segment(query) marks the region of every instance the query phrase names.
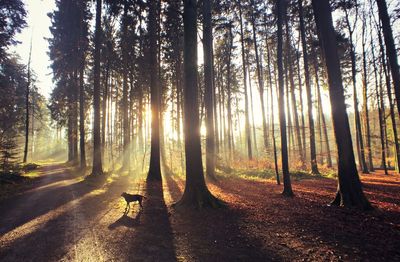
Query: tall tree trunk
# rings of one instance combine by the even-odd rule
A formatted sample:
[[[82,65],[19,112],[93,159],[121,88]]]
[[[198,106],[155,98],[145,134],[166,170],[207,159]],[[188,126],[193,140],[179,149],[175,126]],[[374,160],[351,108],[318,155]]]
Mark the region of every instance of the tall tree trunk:
[[[253,156],[252,155],[251,134],[250,130],[249,109],[249,103],[247,85],[247,71],[246,64],[247,66],[245,55],[247,54],[245,53],[244,38],[243,26],[242,11],[241,0],[239,0],[238,3],[239,14],[240,24],[240,33],[241,47],[242,65],[243,77],[243,81],[245,100],[245,133],[248,156],[248,159],[251,160]]]
[[[216,83],[215,76],[216,76],[214,60],[214,51],[213,40],[211,37],[211,54],[212,74],[212,79],[213,83],[212,86],[212,96],[214,111],[214,138],[215,143],[214,148],[215,151],[214,154],[215,159],[214,160],[216,166],[216,162],[218,158],[219,150],[219,139],[218,134],[219,130],[218,125],[217,104]]]
[[[73,124],[73,132],[72,136],[73,140],[73,165],[78,164],[78,119],[79,111],[78,113],[79,86],[78,69],[75,69],[73,75],[73,104],[73,118],[72,116]]]
[[[319,160],[319,162],[322,166],[324,163],[324,147],[322,131],[322,118],[324,118],[323,107],[322,109],[321,100],[320,87],[318,77],[316,74],[316,83],[315,89],[317,96],[317,125],[319,141],[319,156],[320,154]]]
[[[360,115],[359,113],[358,104],[357,92],[356,77],[357,72],[356,67],[356,57],[355,48],[353,40],[353,36],[354,28],[355,27],[351,28],[349,16],[347,8],[344,9],[345,13],[346,23],[349,33],[350,50],[351,64],[352,79],[353,87],[353,92],[354,114],[355,118],[356,138],[358,154],[360,168],[363,173],[368,174],[368,168],[365,159],[365,151],[363,139],[362,135]]]
[[[367,142],[366,148],[368,159],[368,163],[369,171],[374,171],[373,161],[372,159],[371,136],[370,126],[369,119],[368,102],[367,69],[367,62],[365,46],[366,44],[366,22],[365,11],[363,14],[362,38],[362,46],[363,68],[363,108],[365,119],[366,144]]]
[[[217,207],[221,204],[209,191],[205,182],[203,170],[200,135],[199,110],[198,101],[197,66],[197,16],[196,9],[197,5],[196,0],[184,0],[184,14],[183,18],[184,22],[184,111],[184,119],[185,151],[186,169],[186,180],[185,189],[182,197],[176,206],[187,207],[201,208],[208,207]]]
[[[108,103],[107,108],[108,108],[107,113],[107,131],[108,139],[107,137],[109,148],[111,150],[108,150],[109,154],[109,158],[111,162],[112,170],[114,169],[114,159],[113,150],[114,152],[113,145],[113,140],[112,113],[112,106],[113,82],[113,75],[111,71],[110,83],[109,85],[109,89],[108,93],[109,93],[108,99]]]
[[[214,79],[213,73],[212,36],[212,22],[211,17],[212,7],[211,0],[203,0],[203,32],[204,66],[204,72],[205,94],[204,96],[206,113],[205,119],[206,125],[206,176],[211,179],[215,179],[215,163],[216,159],[215,152],[215,137],[214,116],[213,89],[214,91],[213,82],[214,84],[213,77]]]
[[[28,60],[27,75],[27,81],[25,93],[25,142],[23,159],[23,163],[26,163],[27,161],[29,138],[29,120],[30,116],[29,109],[30,86],[31,82],[31,72],[30,68],[31,64],[32,44],[32,39],[31,37],[29,56]]]
[[[102,108],[101,131],[101,138],[102,150],[102,154],[103,158],[105,157],[105,153],[106,142],[105,144],[106,138],[106,126],[107,106],[108,91],[109,71],[109,61],[107,61],[106,70],[104,78],[104,87],[102,101]]]
[[[80,71],[79,78],[79,117],[80,149],[80,166],[82,169],[86,167],[86,160],[85,139],[85,111],[84,90],[84,57],[82,54],[81,61]]]
[[[149,180],[161,180],[160,155],[160,119],[160,112],[159,79],[157,67],[157,8],[158,1],[149,1],[149,28],[150,50],[150,84],[151,106],[151,142],[150,163],[149,170],[147,178]]]
[[[283,195],[288,196],[293,196],[293,192],[292,190],[289,170],[288,155],[287,146],[286,123],[285,111],[284,104],[284,83],[282,54],[283,44],[283,31],[282,29],[284,18],[286,14],[286,8],[283,0],[277,0],[276,4],[277,20],[277,33],[278,37],[277,50],[277,56],[279,91],[279,116],[280,122],[281,144],[281,152],[282,164],[283,182],[284,186]]]
[[[268,149],[268,130],[266,120],[265,108],[264,95],[264,83],[262,75],[262,71],[263,71],[261,66],[259,57],[257,41],[256,32],[255,16],[254,11],[254,9],[251,13],[251,20],[253,37],[253,41],[255,53],[256,63],[257,77],[259,89],[260,97],[261,111],[262,117],[263,135],[264,145],[265,149]],[[254,0],[251,0],[252,8],[256,8]]]
[[[287,123],[288,141],[288,149],[289,157],[290,157],[293,150],[293,142],[294,138],[293,136],[291,118],[290,109],[288,101],[288,99],[284,99],[285,104],[286,108]],[[287,98],[289,97],[288,88],[288,81],[287,72],[285,69],[284,75],[284,79],[285,85],[284,83],[285,88],[284,92],[286,92],[286,96]],[[285,56],[283,67],[284,68],[286,69],[288,67],[286,66],[287,62],[286,60],[287,57]]]
[[[256,156],[258,151],[257,147],[257,144],[256,129],[254,117],[254,112],[253,93],[253,89],[251,83],[251,81],[249,81],[250,100],[251,110],[252,124],[252,128],[254,147],[254,149]],[[248,54],[247,53],[246,59],[247,67],[248,79],[251,79],[249,68]]]
[[[302,146],[300,128],[299,124],[299,120],[297,110],[297,104],[295,94],[295,89],[294,76],[291,53],[291,47],[290,32],[289,23],[287,15],[285,16],[286,32],[286,48],[287,63],[289,74],[289,80],[290,86],[289,91],[291,100],[292,112],[293,117],[295,126],[296,141],[298,153],[300,156],[300,160],[303,165],[304,163],[304,158]],[[289,102],[289,98],[288,96],[288,100]]]
[[[395,112],[395,106],[392,98],[392,94],[390,77],[388,67],[386,61],[386,56],[380,27],[377,25],[378,38],[380,47],[381,58],[382,66],[384,72],[387,92],[389,103],[389,107],[394,139],[396,157],[395,162],[396,170],[398,171],[400,164],[400,147],[398,139]],[[389,58],[389,53],[388,46],[393,46],[394,48],[393,37],[391,33],[390,22],[389,20],[389,27],[390,31],[386,33],[388,34],[387,38],[384,31],[384,33],[386,48],[387,55]],[[393,77],[393,68],[390,66],[390,67],[392,70],[393,84],[395,88],[396,103],[398,103],[398,98],[396,88],[396,84],[395,77]],[[391,66],[392,63],[396,64],[397,58],[393,59],[391,63],[389,60]],[[377,1],[378,7],[383,4]],[[382,14],[381,20],[383,25],[382,17],[386,15]],[[396,105],[399,111],[399,104]],[[399,84],[400,79],[396,82]],[[388,132],[385,132],[386,137]],[[381,11],[385,14],[384,10]],[[387,16],[387,8],[386,10],[386,14]]]
[[[300,52],[296,51],[297,72],[298,78],[299,93],[299,97],[300,123],[301,132],[302,150],[302,154],[305,162],[307,160],[306,145],[306,139],[305,122],[304,109],[303,92],[303,88],[301,72],[300,57]],[[299,46],[301,41],[299,38]]]
[[[322,140],[322,136],[321,132],[323,132],[324,140],[326,149],[327,157],[327,167],[331,168],[332,166],[332,160],[330,147],[326,121],[325,116],[322,105],[321,87],[320,86],[318,74],[319,70],[318,69],[318,63],[316,54],[313,48],[312,50],[312,54],[314,58],[313,60],[314,62],[315,80],[316,84],[317,96],[318,103],[319,125],[319,133],[321,150],[322,152],[323,145]],[[322,121],[322,125],[321,127],[321,123]],[[322,159],[322,154],[321,157]]]
[[[96,0],[96,13],[95,36],[94,64],[94,83],[93,106],[94,113],[93,126],[93,160],[92,175],[98,175],[103,174],[102,162],[101,147],[100,124],[100,89],[101,91],[100,82],[100,60],[101,38],[101,20],[102,0]]]
[[[274,165],[277,184],[280,185],[279,171],[278,166],[277,151],[276,147],[275,130],[274,109],[274,105],[273,100],[274,102],[273,90],[272,79],[271,64],[270,51],[268,41],[266,36],[267,61],[268,73],[268,78],[270,93],[270,100],[271,120],[271,133],[273,145]],[[277,82],[276,79],[276,74],[275,77],[275,83]]]
[[[123,163],[122,168],[126,170],[130,170],[130,148],[129,150],[130,142],[130,136],[129,119],[128,110],[129,112],[128,99],[128,56],[127,43],[128,11],[128,4],[127,0],[124,0],[122,22],[122,34],[123,38],[122,43],[122,63],[123,91],[122,103],[123,117]],[[153,77],[153,74],[150,75]],[[153,66],[152,64],[149,65]],[[152,50],[149,51],[152,52]]]
[[[312,2],[320,43],[324,55],[324,60],[327,72],[334,130],[338,153],[338,189],[334,200],[331,204],[351,207],[352,206],[364,209],[368,209],[372,207],[363,193],[361,182],[358,175],[354,155],[349,122],[346,110],[344,92],[341,73],[335,33],[333,26],[332,16],[330,7],[329,0],[312,0]]]
[[[398,172],[399,171],[400,163],[400,147],[399,143],[398,136],[395,112],[395,105],[394,101],[392,97],[392,90],[390,82],[390,74],[386,63],[386,59],[385,54],[383,48],[383,46],[381,46],[382,50],[381,48],[382,56],[381,54],[382,67],[385,78],[385,81],[388,98],[389,104],[389,109],[392,126],[393,134],[393,138],[395,146],[395,162],[396,160],[395,167]],[[388,148],[388,143],[387,132],[385,132],[386,148]],[[383,108],[383,114],[384,112],[384,106]]]
[[[226,129],[227,134],[226,138],[228,143],[228,147],[229,153],[228,151],[229,160],[232,160],[233,154],[232,135],[231,137],[232,131],[232,108],[231,110],[232,96],[231,86],[232,78],[231,80],[232,74],[232,69],[231,71],[232,63],[232,58],[233,40],[232,25],[230,25],[229,28],[229,52],[228,56],[227,75],[227,100],[226,102],[228,123],[227,130]]]
[[[395,94],[398,113],[400,116],[400,71],[398,62],[398,58],[397,54],[391,26],[390,19],[387,8],[386,0],[376,0],[377,5],[380,19],[382,23],[382,27],[386,48],[387,55],[389,59],[390,67],[393,83]]]
[[[143,100],[144,99],[141,85],[139,85],[138,90],[138,122],[138,142],[139,154],[142,154],[144,150],[144,145],[143,126],[143,113],[144,109]]]
[[[293,130],[292,119],[291,109],[289,99],[290,98],[289,89],[290,89],[289,84],[288,69],[287,71],[288,65],[287,56],[285,56],[285,62],[284,66],[285,70],[284,74],[285,84],[286,100],[285,98],[286,105],[286,109],[287,121],[289,140],[288,138],[289,157],[292,157],[294,152],[295,142]]]
[[[372,61],[374,73],[375,83],[375,91],[377,99],[378,114],[379,126],[380,135],[381,153],[381,168],[383,168],[386,175],[388,174],[386,163],[385,142],[385,129],[384,131],[385,125],[383,110],[384,106],[383,98],[382,85],[379,85],[378,80],[378,78],[376,60],[374,49],[373,36],[371,31],[371,42]]]
[[[303,7],[302,0],[298,0],[299,13],[300,29],[302,48],[304,68],[305,84],[306,88],[307,100],[307,106],[309,129],[310,150],[311,170],[311,174],[319,174],[316,155],[315,136],[314,124],[313,111],[312,99],[311,84],[310,78],[308,57],[306,37],[304,21]]]

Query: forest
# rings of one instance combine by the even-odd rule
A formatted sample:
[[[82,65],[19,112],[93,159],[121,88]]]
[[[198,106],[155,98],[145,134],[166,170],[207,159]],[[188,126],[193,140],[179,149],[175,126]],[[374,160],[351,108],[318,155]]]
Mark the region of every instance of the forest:
[[[400,66],[400,2],[395,0],[30,0],[0,0],[0,261],[400,261]]]

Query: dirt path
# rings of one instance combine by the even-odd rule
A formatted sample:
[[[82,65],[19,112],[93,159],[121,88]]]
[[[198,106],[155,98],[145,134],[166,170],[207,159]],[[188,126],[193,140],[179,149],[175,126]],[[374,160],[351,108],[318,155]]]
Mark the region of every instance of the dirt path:
[[[369,198],[379,209],[373,212],[364,213],[325,206],[333,196],[336,185],[335,181],[326,179],[294,181],[295,199],[285,199],[280,194],[281,188],[270,181],[222,178],[217,183],[209,184],[211,191],[227,203],[227,208],[216,210],[207,210],[191,212],[178,212],[170,208],[171,204],[180,199],[185,182],[179,177],[164,177],[163,184],[145,184],[143,178],[127,174],[109,175],[102,178],[84,180],[77,174],[63,165],[52,165],[41,168],[42,178],[31,189],[0,203],[0,261],[272,261],[328,260],[332,261],[349,260],[400,260],[399,246],[400,232],[400,197],[399,193],[400,179],[393,176],[386,177],[382,174],[363,176],[364,188]],[[136,205],[127,215],[123,214],[125,204],[120,196],[123,191],[146,194],[145,208],[140,211]]]

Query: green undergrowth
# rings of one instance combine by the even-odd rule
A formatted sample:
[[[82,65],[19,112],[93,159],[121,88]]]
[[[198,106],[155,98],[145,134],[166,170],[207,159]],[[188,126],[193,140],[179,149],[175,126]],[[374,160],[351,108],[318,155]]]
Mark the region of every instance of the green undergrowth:
[[[268,180],[275,181],[276,177],[275,170],[270,168],[265,169],[255,168],[250,168],[242,167],[244,168],[231,167],[224,165],[218,165],[216,169],[216,176],[223,178],[232,178],[237,177],[245,179],[254,180]],[[299,181],[309,179],[337,179],[337,174],[335,170],[329,168],[321,167],[319,171],[320,171],[320,175],[315,175],[306,170],[291,170],[290,174],[293,181]],[[181,171],[177,170],[168,170],[168,172],[163,171],[163,175],[178,177],[185,180],[185,175]],[[280,169],[279,171],[280,178],[282,182],[282,174]]]
[[[29,187],[36,182],[40,175],[40,171],[38,170],[38,166],[35,164],[30,163],[30,164],[21,165],[15,170],[11,172],[0,172],[0,201],[1,201],[30,188]]]
[[[230,177],[238,177],[246,179],[265,180],[276,180],[276,175],[274,169],[265,169],[263,170],[259,169],[237,168],[234,169],[230,168],[230,172],[225,172],[226,169],[222,170],[218,168],[216,172],[218,176],[229,178]],[[336,179],[336,174],[334,170],[326,169],[319,171],[322,173],[319,175],[314,175],[307,171],[301,170],[292,170],[290,173],[292,180],[297,181],[308,179]],[[282,175],[280,171],[279,173],[280,178],[282,182]]]

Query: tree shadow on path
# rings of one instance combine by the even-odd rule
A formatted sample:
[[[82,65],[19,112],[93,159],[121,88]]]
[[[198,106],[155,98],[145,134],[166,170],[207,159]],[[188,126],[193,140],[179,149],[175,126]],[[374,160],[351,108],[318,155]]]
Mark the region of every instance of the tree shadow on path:
[[[106,183],[107,175],[96,177],[92,177],[79,181],[75,180],[75,174],[71,173],[67,168],[61,169],[57,167],[57,172],[51,175],[47,175],[43,182],[46,186],[51,180],[60,181],[65,180],[65,183],[60,185],[52,185],[39,191],[32,190],[8,200],[0,203],[0,213],[5,215],[0,216],[0,236],[5,234],[19,227],[68,203],[74,200],[82,197],[102,186]],[[41,182],[38,186],[43,186]]]
[[[233,207],[227,201],[227,207],[218,209],[214,209],[192,210],[188,209],[182,210],[176,210],[173,215],[171,221],[175,235],[178,257],[188,261],[266,261],[283,260],[274,250],[264,247],[261,240],[245,231],[246,225],[245,213],[241,210]],[[179,200],[182,194],[181,190],[178,184],[184,181],[177,182],[178,177],[165,177],[167,186],[172,199],[175,202]]]
[[[90,233],[93,226],[91,222],[95,220],[100,213],[107,209],[106,205],[122,190],[121,185],[127,185],[126,181],[122,181],[127,177],[118,177],[114,180],[109,180],[105,177],[95,177],[79,182],[79,187],[72,186],[67,188],[75,194],[70,200],[68,191],[61,191],[56,197],[57,201],[65,197],[67,202],[76,198],[80,202],[68,207],[64,206],[58,211],[47,218],[42,219],[38,217],[41,223],[35,226],[31,232],[23,232],[13,240],[0,248],[0,261],[58,261],[62,259],[67,260],[81,260],[70,254],[77,244]],[[86,198],[81,197],[86,194],[90,192],[96,192],[93,194],[89,194]],[[93,236],[89,239],[94,243]],[[55,197],[50,195],[49,198]],[[91,254],[88,250],[88,254]]]
[[[173,234],[169,219],[170,214],[168,212],[164,199],[162,183],[161,181],[148,181],[146,184],[146,197],[143,210],[140,219],[140,225],[136,226],[133,239],[130,243],[129,260],[142,261],[177,261],[175,250]]]

